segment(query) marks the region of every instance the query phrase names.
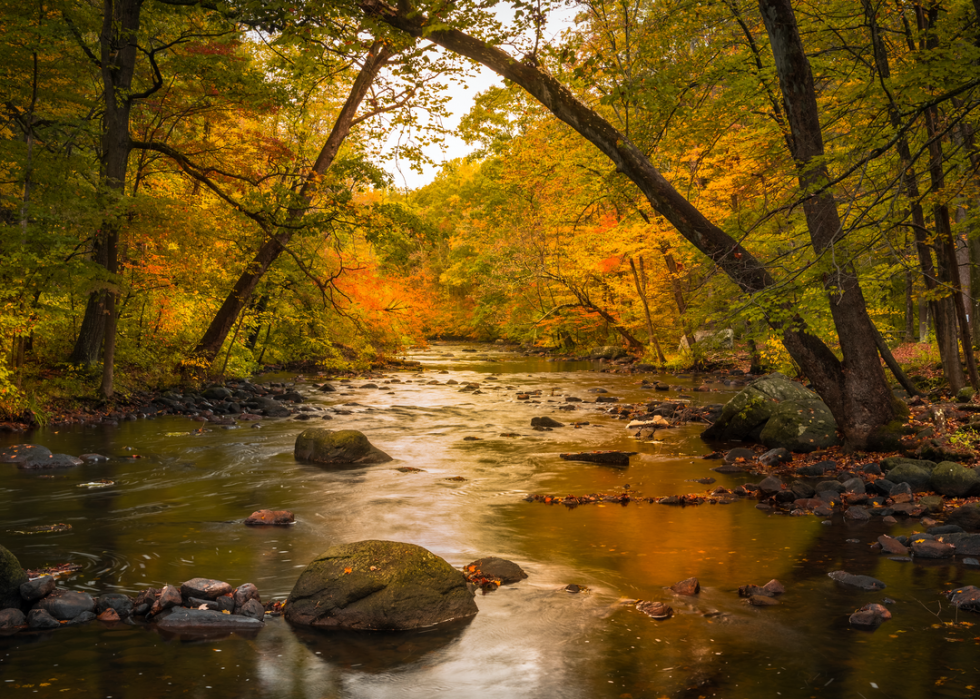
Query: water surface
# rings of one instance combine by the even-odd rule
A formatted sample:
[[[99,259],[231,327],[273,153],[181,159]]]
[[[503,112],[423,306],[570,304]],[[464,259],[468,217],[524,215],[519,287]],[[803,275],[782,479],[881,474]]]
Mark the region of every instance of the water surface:
[[[528,359],[496,347],[446,343],[415,354],[425,371],[388,373],[385,378],[339,383],[341,393],[310,393],[314,421],[274,420],[194,434],[202,424],[180,416],[34,433],[27,439],[61,453],[106,453],[112,460],[45,475],[0,465],[0,540],[29,568],[72,561],[83,567],[61,584],[93,593],[139,590],[201,576],[257,585],[264,599],[285,598],[305,564],[331,545],[366,539],[391,539],[425,546],[457,567],[489,554],[517,561],[530,578],[476,599],[481,612],[469,622],[420,633],[335,635],[294,630],[281,619],[270,619],[256,636],[193,642],[169,639],[143,627],[90,625],[0,639],[0,682],[4,696],[150,697],[188,695],[199,697],[721,697],[966,697],[980,686],[977,646],[976,616],[956,615],[938,593],[954,585],[980,584],[980,573],[956,562],[901,564],[870,553],[867,546],[888,529],[878,522],[860,526],[762,513],[753,502],[682,508],[643,503],[591,505],[572,509],[522,501],[527,493],[572,494],[632,492],[655,496],[695,492],[748,479],[713,473],[696,425],[660,431],[648,442],[633,440],[608,404],[577,403],[575,411],[558,411],[567,395],[593,402],[598,387],[628,403],[678,397],[641,388],[639,376],[598,373],[592,364]],[[359,429],[397,460],[392,463],[339,471],[295,462],[291,454],[295,435],[309,426]],[[626,449],[640,452],[627,470],[559,460],[560,451]],[[894,618],[873,634],[849,629],[846,619],[857,607],[891,597]],[[779,606],[761,609],[744,605],[736,587],[773,578],[788,587]],[[883,593],[865,593],[840,589],[825,573],[840,568],[881,578],[889,585]],[[298,524],[288,528],[247,528],[241,519],[259,508],[292,509]],[[678,612],[669,621],[654,622],[623,602],[628,599],[664,600]],[[701,579],[698,598],[676,598],[664,588],[691,575]],[[69,533],[15,536],[9,530],[57,522],[72,524]],[[530,418],[542,415],[589,425],[532,432]],[[724,393],[683,393],[693,402],[722,402],[731,392]],[[704,379],[664,377],[654,377],[689,390]],[[116,483],[107,489],[86,490],[77,485],[106,477]],[[482,382],[477,396],[445,382]],[[533,402],[517,400],[518,391],[539,391]],[[890,530],[901,534],[922,526],[911,521]],[[578,595],[563,591],[570,582],[588,589]],[[719,482],[708,487],[691,481],[711,476]],[[401,465],[423,470],[402,474]]]

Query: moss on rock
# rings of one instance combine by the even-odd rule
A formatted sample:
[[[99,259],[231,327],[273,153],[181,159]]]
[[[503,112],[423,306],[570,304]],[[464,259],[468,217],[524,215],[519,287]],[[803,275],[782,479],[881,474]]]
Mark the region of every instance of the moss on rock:
[[[22,602],[19,590],[21,584],[28,581],[28,577],[14,554],[0,544],[0,609],[20,607]]]
[[[396,542],[370,540],[332,547],[315,559],[301,574],[287,600],[285,618],[292,623],[320,628],[363,630],[402,630],[422,628],[475,615],[478,611],[471,591],[462,573],[434,554],[419,546]]]
[[[371,464],[382,463],[393,460],[391,456],[372,445],[364,434],[355,430],[342,430],[336,431],[320,428],[310,428],[298,435],[295,443],[294,454],[298,460],[327,464]]]

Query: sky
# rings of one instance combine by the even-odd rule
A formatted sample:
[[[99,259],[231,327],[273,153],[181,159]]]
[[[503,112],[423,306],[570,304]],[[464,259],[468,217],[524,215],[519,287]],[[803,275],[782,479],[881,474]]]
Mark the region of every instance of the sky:
[[[471,67],[471,74],[464,83],[450,82],[443,88],[452,96],[447,108],[450,114],[443,121],[443,126],[449,131],[443,144],[426,146],[421,150],[435,163],[423,167],[423,173],[416,172],[407,161],[389,160],[382,166],[392,175],[396,188],[415,189],[424,186],[433,180],[444,162],[466,156],[477,147],[468,145],[455,134],[461,119],[470,111],[477,95],[495,85],[502,85],[502,80],[497,74],[482,66]],[[543,33],[546,40],[553,38],[572,25],[578,8],[571,4],[550,12]],[[498,20],[507,24],[512,16],[512,7],[507,3],[499,3],[495,9]],[[389,141],[393,146],[397,140],[398,135],[394,134]],[[402,138],[411,137],[403,134]]]

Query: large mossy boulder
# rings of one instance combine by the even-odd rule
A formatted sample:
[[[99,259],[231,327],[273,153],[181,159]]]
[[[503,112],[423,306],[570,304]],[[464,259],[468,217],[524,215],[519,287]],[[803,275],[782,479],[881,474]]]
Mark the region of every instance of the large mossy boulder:
[[[295,443],[294,454],[297,460],[326,464],[375,464],[391,461],[392,457],[372,445],[364,434],[355,430],[342,430],[334,431],[322,428],[310,428],[298,435]]]
[[[0,609],[13,608],[19,608],[22,603],[20,592],[20,585],[28,581],[28,577],[14,554],[0,544]]]
[[[290,623],[326,629],[369,630],[404,630],[428,627],[458,619],[470,618],[477,613],[473,590],[469,587],[462,573],[438,556],[416,545],[386,541],[370,540],[332,547],[318,557],[302,572],[286,602],[285,617]]]
[[[829,409],[819,398],[811,397],[806,399],[791,399],[780,403],[775,406],[769,419],[760,432],[760,441],[769,448],[782,447],[793,452],[806,453],[838,444],[836,423]]]
[[[837,426],[828,408],[817,395],[777,372],[752,382],[725,405],[718,420],[701,434],[705,440],[733,440],[762,441],[770,448],[782,447],[798,452],[806,452],[837,444]]]
[[[930,482],[931,488],[941,495],[958,498],[974,494],[980,489],[980,478],[974,469],[965,467],[955,462],[944,461],[940,463],[932,470]]]

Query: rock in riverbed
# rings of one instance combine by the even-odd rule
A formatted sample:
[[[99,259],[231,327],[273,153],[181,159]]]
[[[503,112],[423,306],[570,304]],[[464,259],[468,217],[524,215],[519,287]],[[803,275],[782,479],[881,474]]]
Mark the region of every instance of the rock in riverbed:
[[[498,581],[502,584],[513,584],[527,578],[527,573],[517,564],[505,559],[491,556],[482,558],[472,562],[464,567],[464,574],[468,577],[480,577]]]
[[[876,591],[885,589],[885,583],[870,576],[852,574],[842,570],[830,572],[827,577],[830,577],[845,587],[851,587],[869,591]]]
[[[295,519],[294,515],[291,511],[283,510],[260,510],[252,513],[249,517],[244,520],[244,524],[253,526],[272,525],[290,525],[295,523]]]
[[[322,428],[310,428],[298,435],[295,442],[294,455],[297,460],[325,464],[374,464],[392,461],[392,457],[371,444],[363,433],[355,430],[344,430],[334,431]]]
[[[20,607],[21,601],[19,588],[24,583],[28,582],[28,577],[22,568],[16,556],[4,547],[0,545],[0,609],[7,608]]]
[[[883,605],[875,603],[870,603],[853,613],[849,618],[849,623],[853,626],[868,630],[874,630],[884,622],[891,618],[891,613]]]
[[[416,545],[395,542],[370,540],[332,547],[318,557],[302,572],[286,602],[285,617],[292,623],[320,628],[363,630],[400,630],[422,628],[475,615],[478,610],[463,574],[438,556]]]
[[[624,467],[629,466],[630,457],[637,454],[637,452],[615,451],[596,451],[592,452],[560,453],[559,457],[564,460],[594,463],[613,466]]]

